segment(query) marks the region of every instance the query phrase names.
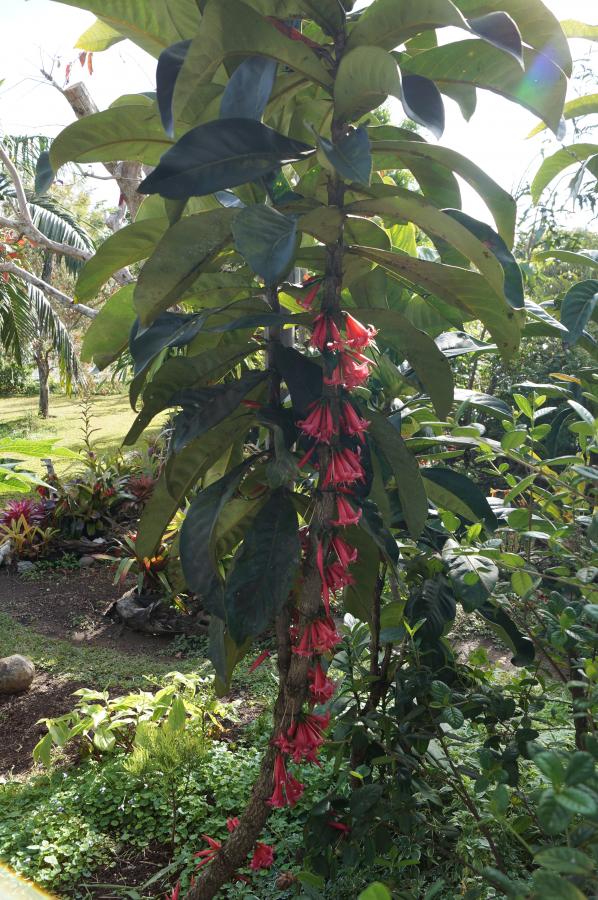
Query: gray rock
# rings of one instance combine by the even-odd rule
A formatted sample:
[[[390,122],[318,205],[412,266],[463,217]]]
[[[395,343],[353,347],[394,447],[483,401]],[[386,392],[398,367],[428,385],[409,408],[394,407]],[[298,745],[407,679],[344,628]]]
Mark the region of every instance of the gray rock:
[[[17,563],[17,571],[19,575],[21,575],[31,571],[35,569],[35,565],[32,561],[22,560]]]
[[[80,568],[86,568],[94,565],[96,561],[94,557],[89,555],[84,555],[79,558],[78,564]]]
[[[33,663],[27,657],[16,654],[11,656],[0,659],[0,694],[14,694],[28,689],[32,683],[35,673],[35,668]]]

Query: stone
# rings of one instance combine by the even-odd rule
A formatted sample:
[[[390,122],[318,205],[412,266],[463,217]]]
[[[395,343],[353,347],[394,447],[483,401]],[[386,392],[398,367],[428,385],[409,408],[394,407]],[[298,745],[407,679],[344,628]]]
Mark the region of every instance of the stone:
[[[35,668],[33,663],[27,657],[16,654],[0,659],[0,694],[12,694],[27,690],[30,686],[33,680],[35,673]]]
[[[22,560],[17,563],[17,571],[19,575],[21,575],[32,571],[35,569],[35,565],[32,561]]]
[[[80,568],[85,568],[90,567],[94,565],[96,561],[94,557],[90,555],[84,555],[79,558],[78,564]]]

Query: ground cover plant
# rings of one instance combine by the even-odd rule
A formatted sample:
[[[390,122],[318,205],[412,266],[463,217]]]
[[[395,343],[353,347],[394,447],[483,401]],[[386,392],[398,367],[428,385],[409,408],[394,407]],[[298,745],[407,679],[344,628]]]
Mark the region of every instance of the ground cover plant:
[[[137,190],[146,199],[82,267],[74,292],[88,303],[112,276],[144,260],[137,278],[129,270],[87,330],[82,355],[102,369],[131,364],[130,401],[137,414],[123,438],[129,448],[168,410],[171,418],[150,486],[97,457],[87,431],[83,450],[91,479],[40,485],[47,525],[66,539],[114,537],[120,509],[130,514],[135,533],[119,534],[118,582],[135,573],[138,599],[155,588],[159,605],[184,617],[199,608],[209,620],[206,637],[176,646],[208,657],[220,703],[193,672],[162,676],[153,693],[120,694],[91,683],[62,715],[47,717],[34,759],[50,767],[76,757],[76,767],[6,788],[0,804],[14,811],[0,835],[0,850],[10,865],[69,896],[186,897],[193,900],[218,896],[591,898],[598,861],[596,562],[596,399],[593,324],[598,284],[590,277],[547,302],[531,300],[514,248],[517,207],[512,197],[467,158],[441,145],[446,95],[470,117],[481,89],[493,90],[526,107],[560,136],[571,58],[565,32],[543,3],[375,0],[363,9],[338,0],[214,0],[158,4],[71,2],[101,17],[81,41],[86,53],[128,37],[157,58],[156,95],[132,95],[67,127],[38,159],[36,190],[43,195],[66,163],[135,161],[149,167]],[[540,337],[580,347],[576,369],[525,382],[499,398],[475,389],[479,358],[512,360],[522,341]],[[595,183],[595,146],[589,143],[546,160],[530,188],[533,203],[567,161],[583,165],[575,184]],[[105,883],[96,873],[149,851],[151,874],[132,885]],[[472,185],[487,205],[493,226],[462,212],[458,176]],[[474,622],[496,633],[511,661],[496,667]],[[28,509],[7,507],[5,527],[40,528],[30,500]],[[383,103],[397,99],[411,126],[389,124]],[[464,621],[480,640],[464,660],[458,630]],[[560,261],[592,270],[593,254],[568,252]],[[243,702],[261,695],[257,718],[240,716]],[[32,530],[29,555],[47,556],[42,537]],[[44,839],[33,838],[50,807],[52,814]],[[460,28],[450,43],[439,42],[437,31]],[[74,821],[85,838],[72,855]]]

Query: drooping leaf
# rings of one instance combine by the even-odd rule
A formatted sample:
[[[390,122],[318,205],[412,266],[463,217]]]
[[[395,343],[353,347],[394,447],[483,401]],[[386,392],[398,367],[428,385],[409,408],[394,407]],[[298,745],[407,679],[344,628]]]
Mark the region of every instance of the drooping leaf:
[[[512,413],[510,407],[502,400],[496,397],[487,394],[465,389],[455,389],[455,400],[464,406],[478,409],[486,414],[502,420],[512,418]]]
[[[370,533],[358,527],[352,527],[346,531],[346,539],[352,547],[356,547],[358,552],[357,561],[351,567],[351,575],[354,580],[353,584],[346,588],[343,595],[343,607],[352,615],[362,621],[367,622],[371,621],[373,600],[375,593],[380,563],[380,550]]]
[[[166,49],[159,56],[156,72],[156,86],[158,106],[163,127],[167,135],[172,138],[174,134],[174,119],[172,105],[176,82],[182,68],[191,40],[177,42]]]
[[[590,143],[577,143],[563,148],[545,159],[536,174],[531,185],[531,194],[533,202],[537,205],[543,192],[554,179],[570,166],[583,163],[598,153],[598,144]]]
[[[207,610],[221,619],[225,619],[224,594],[224,582],[218,568],[218,562],[215,552],[215,530],[220,514],[237,489],[252,460],[244,462],[197,494],[190,506],[181,529],[179,544],[182,570],[187,585],[192,592],[198,595]]]
[[[491,625],[501,639],[506,642],[514,654],[512,661],[513,665],[518,666],[530,665],[533,661],[535,656],[534,644],[530,639],[522,634],[515,624],[504,611],[489,601],[483,605],[477,608],[477,612],[483,616]]]
[[[239,118],[214,120],[190,130],[162,156],[159,164],[140,186],[139,192],[149,194],[158,193],[165,197],[177,199],[210,194],[244,184],[264,176],[286,163],[309,157],[314,151],[309,145],[290,139],[257,121]]]
[[[554,259],[575,266],[598,270],[598,251],[589,249],[574,251],[552,249],[545,251],[536,251],[533,256],[533,260],[545,260]]]
[[[37,159],[35,177],[35,193],[39,195],[47,193],[55,178],[55,174],[50,161],[50,151],[42,150]]]
[[[193,101],[193,95],[201,85],[210,82],[221,64],[231,57],[249,57],[258,52],[262,56],[275,60],[325,88],[329,87],[332,80],[328,71],[309,46],[300,41],[294,41],[279,32],[275,26],[249,6],[239,0],[229,0],[224,4],[218,0],[207,0],[198,35],[192,41],[183,70],[183,77],[178,79],[175,95],[175,108],[182,113]]]
[[[420,591],[412,593],[406,608],[406,617],[412,626],[424,620],[417,633],[417,637],[423,640],[425,644],[434,646],[450,626],[456,616],[456,604],[453,592],[447,579],[441,575],[426,579]]]
[[[236,248],[256,274],[262,277],[267,285],[274,284],[289,272],[292,266],[295,251],[297,235],[297,220],[285,215],[268,206],[255,204],[241,210],[233,225],[233,234]]]
[[[133,301],[134,284],[129,284],[114,292],[102,307],[97,317],[93,319],[85,334],[81,350],[81,361],[86,362],[93,362],[100,370],[105,368],[116,359],[127,346],[129,333],[132,327],[136,317]]]
[[[453,378],[452,371],[447,359],[428,335],[416,328],[399,311],[386,309],[358,310],[354,312],[358,319],[366,321],[379,329],[378,344],[392,347],[407,358],[413,367],[423,387],[429,394],[439,416],[444,419],[450,411],[453,400]]]
[[[183,407],[174,419],[173,450],[178,453],[186,446],[229,416],[238,406],[245,396],[267,378],[267,372],[259,371],[251,371],[240,378],[215,385],[192,389],[186,388],[176,392],[171,399],[172,405]]]
[[[137,0],[58,0],[58,1],[96,14],[101,21],[124,37],[129,39],[157,58],[163,49],[197,31],[200,19],[199,9],[196,0],[180,0],[170,5],[157,0],[142,3]]]
[[[109,236],[98,248],[94,256],[89,259],[80,271],[76,287],[76,298],[83,302],[94,299],[101,288],[110,277],[120,269],[133,263],[145,259],[149,256],[168,227],[166,218],[150,218],[137,221]]]
[[[289,594],[298,572],[300,557],[300,544],[296,511],[288,493],[281,489],[274,492],[251,524],[240,549],[234,557],[232,568],[227,578],[225,590],[225,607],[227,624],[232,637],[238,645],[248,637],[260,635],[288,601]]]
[[[53,141],[50,151],[50,162],[55,173],[67,162],[87,163],[92,162],[137,161],[147,164],[154,165],[158,163],[162,154],[172,147],[172,142],[164,133],[160,119],[153,107],[138,105],[116,106],[82,118],[68,126]]]
[[[286,383],[291,395],[294,415],[298,420],[306,416],[311,405],[322,396],[323,384],[323,373],[322,368],[294,349],[275,343],[274,348],[274,364]]]
[[[585,329],[592,317],[598,301],[598,280],[592,279],[575,284],[567,293],[561,305],[561,323],[567,328],[569,333],[565,342],[570,345],[576,344],[582,336]]]
[[[232,241],[231,227],[238,210],[222,208],[183,218],[167,231],[157,245],[151,257],[141,271],[135,291],[135,304],[142,324],[147,325],[161,312],[177,301],[193,284],[205,263]]]
[[[271,95],[276,75],[278,61],[260,56],[254,56],[246,59],[238,66],[229,80],[223,93],[220,108],[220,118],[247,118],[261,121],[262,117]]]
[[[590,94],[572,99],[565,104],[563,111],[563,116],[564,120],[569,120],[598,112],[598,94]],[[533,129],[528,136],[530,138],[542,132],[545,128],[545,124],[541,123]]]
[[[425,51],[409,59],[401,55],[400,66],[403,74],[419,74],[432,79],[442,91],[443,84],[465,84],[492,91],[520,104],[545,121],[556,134],[559,129],[566,90],[566,78],[563,72],[547,58],[533,50],[524,47],[525,70],[507,53],[481,40],[468,40],[455,42]],[[537,73],[543,65],[542,77]],[[532,79],[532,90],[527,86]]]
[[[360,45],[374,45],[390,51],[420,32],[439,27],[448,26],[460,27],[467,30],[467,23],[455,5],[449,0],[422,0],[416,3],[404,3],[398,4],[393,0],[374,0],[364,11],[350,34],[348,44],[350,48]]]
[[[443,549],[443,558],[448,566],[448,575],[451,581],[455,595],[461,602],[466,612],[472,612],[487,601],[494,591],[498,582],[499,572],[495,563],[482,555],[476,554],[460,548],[456,541],[449,540]]]
[[[231,637],[224,622],[216,616],[211,616],[209,627],[209,635],[208,656],[214,667],[215,673],[215,692],[218,697],[222,697],[229,693],[232,676],[235,668],[238,663],[249,651],[251,644],[249,639],[240,646],[235,643]]]
[[[370,183],[372,167],[371,147],[366,127],[362,126],[354,130],[335,144],[327,139],[320,136],[318,142],[328,161],[343,179],[349,182],[355,182],[366,185]]]
[[[521,270],[514,257],[501,237],[487,224],[471,217],[460,210],[447,210],[443,211],[460,223],[479,239],[487,249],[491,251],[502,267],[504,274],[504,293],[510,305],[516,309],[522,308],[525,302],[524,298],[523,281]]]
[[[370,422],[370,436],[386,459],[392,470],[401,502],[402,511],[409,530],[414,538],[419,536],[427,520],[428,507],[425,489],[417,462],[406,446],[399,432],[382,414],[367,410],[367,415]]]
[[[523,66],[523,52],[521,34],[517,25],[513,19],[508,13],[501,11],[495,11],[467,20],[472,32],[498,48],[510,54]]]
[[[472,523],[482,521],[488,529],[493,530],[497,527],[496,517],[484,495],[473,481],[466,476],[447,467],[425,467],[421,473],[423,477],[427,494],[431,501],[440,508],[448,510]]]
[[[445,126],[445,113],[443,101],[438,89],[433,81],[419,74],[405,74],[402,79],[402,86],[401,101],[406,115],[417,123],[429,129],[437,139],[441,139]]]
[[[396,61],[389,53],[379,47],[369,46],[359,46],[343,55],[336,77],[334,89],[335,116],[340,121],[356,120],[383,104],[389,95],[401,98],[401,80]]]

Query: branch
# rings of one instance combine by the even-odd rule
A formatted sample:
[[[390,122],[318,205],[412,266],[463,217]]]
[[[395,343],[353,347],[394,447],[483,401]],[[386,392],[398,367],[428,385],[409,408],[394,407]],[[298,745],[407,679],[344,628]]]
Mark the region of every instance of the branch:
[[[3,146],[0,143],[0,160],[7,171],[14,185],[18,210],[20,217],[17,221],[0,216],[0,226],[5,227],[10,227],[23,234],[30,240],[41,245],[54,253],[69,256],[84,261],[88,260],[92,256],[90,252],[62,243],[51,240],[42,233],[33,222],[23,184],[17,170]]]
[[[98,315],[98,311],[88,306],[78,303],[72,298],[46,282],[32,273],[18,266],[12,262],[4,262],[0,264],[0,272],[8,272],[35,286],[61,303],[89,318],[94,318]]]

